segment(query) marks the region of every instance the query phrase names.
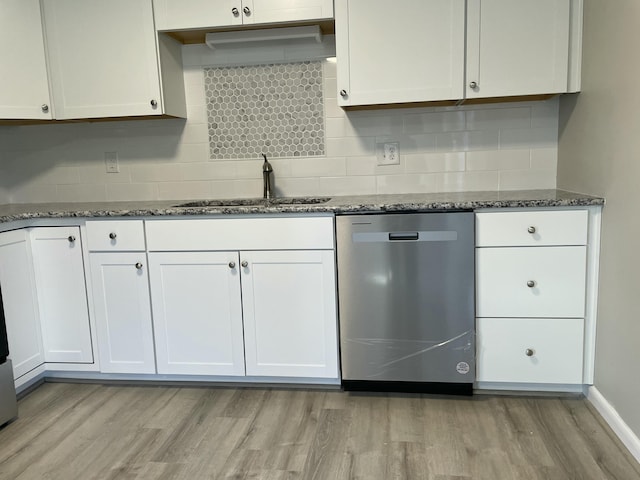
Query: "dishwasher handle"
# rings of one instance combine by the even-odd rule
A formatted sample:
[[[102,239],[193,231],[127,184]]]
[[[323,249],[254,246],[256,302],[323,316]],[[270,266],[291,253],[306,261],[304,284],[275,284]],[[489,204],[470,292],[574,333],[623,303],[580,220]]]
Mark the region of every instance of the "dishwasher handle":
[[[389,241],[417,241],[419,238],[419,232],[389,232],[388,237]]]

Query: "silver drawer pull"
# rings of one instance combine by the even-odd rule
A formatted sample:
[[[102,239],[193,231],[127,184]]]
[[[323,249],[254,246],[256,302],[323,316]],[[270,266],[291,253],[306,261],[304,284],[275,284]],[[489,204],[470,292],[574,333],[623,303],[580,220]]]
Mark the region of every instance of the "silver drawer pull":
[[[536,232],[537,231],[535,226],[529,226],[527,230],[529,234],[535,234]]]
[[[71,243],[75,242],[76,238],[75,236],[71,235],[68,237],[68,241]]]
[[[234,269],[236,267],[236,263],[232,261],[228,263],[228,265],[230,269]]]
[[[246,261],[242,261],[241,264],[242,267],[247,268],[248,266],[248,261],[244,260]]]
[[[525,351],[526,356],[531,357],[535,355],[535,350],[531,348],[527,348]]]
[[[532,280],[528,280],[530,281],[527,281],[527,287],[532,288],[536,286],[536,282]]]
[[[109,238],[112,240],[115,240],[117,236],[118,235],[114,232],[112,232],[109,234]]]
[[[143,268],[143,264],[139,262],[138,261],[135,265],[135,267],[137,270],[141,270]]]

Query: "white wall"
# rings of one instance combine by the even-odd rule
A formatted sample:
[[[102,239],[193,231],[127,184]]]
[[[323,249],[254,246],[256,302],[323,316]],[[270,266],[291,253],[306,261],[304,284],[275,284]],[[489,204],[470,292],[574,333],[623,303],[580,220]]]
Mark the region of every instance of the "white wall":
[[[274,159],[276,185],[279,195],[327,195],[556,188],[558,100],[468,107],[404,109],[346,113],[336,105],[335,62],[324,62],[326,157]],[[221,198],[261,196],[261,159],[231,160],[209,160],[202,66],[185,68],[188,119],[66,124],[12,127],[0,127],[0,199],[1,203]],[[377,167],[375,142],[385,139],[400,142],[401,165]],[[119,152],[120,174],[105,174],[104,152]]]
[[[640,2],[633,0],[606,2],[599,0],[585,0],[582,84],[582,94],[561,99],[558,184],[561,188],[604,196],[606,200],[603,216],[595,379],[595,386],[613,406],[636,434],[640,437],[640,348],[640,304],[638,300],[640,264],[640,216],[637,209],[640,203],[640,96],[637,80],[640,76],[640,62],[633,52],[640,43]]]

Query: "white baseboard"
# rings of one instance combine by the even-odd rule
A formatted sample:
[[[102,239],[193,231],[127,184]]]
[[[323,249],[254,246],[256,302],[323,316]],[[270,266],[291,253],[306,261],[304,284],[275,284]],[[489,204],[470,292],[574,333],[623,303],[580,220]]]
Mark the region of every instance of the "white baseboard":
[[[586,395],[587,398],[615,433],[637,461],[640,462],[640,439],[625,422],[615,409],[599,391],[596,387],[590,386]]]

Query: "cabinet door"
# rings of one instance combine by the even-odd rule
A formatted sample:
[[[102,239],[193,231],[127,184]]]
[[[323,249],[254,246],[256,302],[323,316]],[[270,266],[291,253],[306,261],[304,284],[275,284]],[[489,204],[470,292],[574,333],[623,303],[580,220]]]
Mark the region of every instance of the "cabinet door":
[[[51,75],[51,83],[57,119],[65,119],[151,115],[161,114],[162,110],[156,41],[151,0],[43,0],[47,48]]]
[[[247,375],[264,376],[338,378],[338,367],[334,251],[257,251],[253,252],[241,252],[242,269],[242,296],[244,317],[246,370]]]
[[[155,373],[155,362],[147,270],[145,264],[145,253],[90,253],[91,275],[101,372],[110,373]]]
[[[234,25],[241,25],[243,20],[242,5],[242,0],[153,0],[156,29],[161,31],[225,26]],[[234,7],[238,13],[234,14]]]
[[[251,13],[247,15],[244,11],[244,24],[255,23],[276,23],[329,18],[333,18],[333,4],[332,0],[243,0],[243,8],[248,7]]]
[[[158,374],[233,375],[244,375],[244,356],[240,280],[240,266],[237,252],[181,252],[177,253],[149,253],[151,289]]]
[[[49,228],[36,228],[31,231],[31,240],[34,259],[35,275],[45,358],[45,362],[93,363],[93,357],[82,252],[79,227],[53,227]]]
[[[337,66],[337,81],[338,101],[341,106],[387,104],[458,99],[463,97],[464,68],[465,0],[399,0],[392,3],[384,0],[335,0],[335,11]]]
[[[51,112],[41,17],[39,0],[0,0],[0,63],[4,72],[0,77],[0,119],[52,119]]]
[[[570,0],[541,0],[533,2],[522,0],[468,0],[467,71],[466,98],[475,98],[558,93],[567,92],[569,54]],[[476,82],[477,88],[471,88],[471,82]]]
[[[10,356],[13,362],[14,378],[17,378],[44,363],[44,359],[33,269],[33,263],[30,247],[29,236],[27,230],[17,230],[0,234],[0,285],[5,316]]]
[[[480,318],[477,322],[478,381],[493,382],[504,382],[582,384],[584,319],[552,318],[548,319]]]
[[[476,317],[564,317],[583,318],[585,311],[586,266],[586,247],[513,247],[509,248],[476,248]]]

